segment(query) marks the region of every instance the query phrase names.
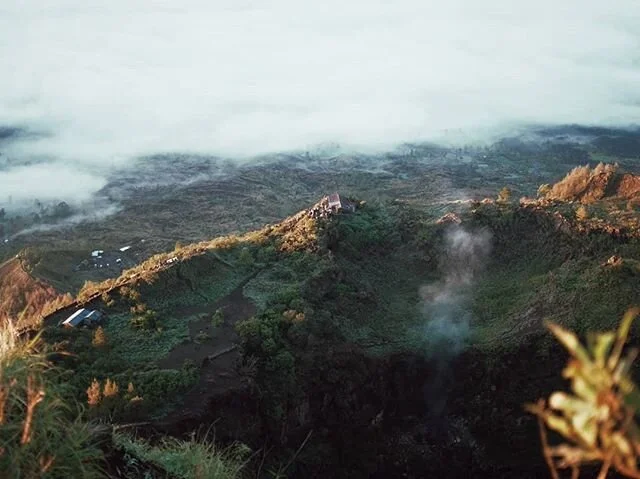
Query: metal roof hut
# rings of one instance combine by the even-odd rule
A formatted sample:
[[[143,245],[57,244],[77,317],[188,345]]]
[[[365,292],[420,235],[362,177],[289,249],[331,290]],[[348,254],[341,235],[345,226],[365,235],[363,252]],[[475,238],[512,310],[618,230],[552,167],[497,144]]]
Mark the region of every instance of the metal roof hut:
[[[62,326],[71,327],[79,327],[85,325],[89,326],[91,325],[100,323],[102,319],[102,314],[98,311],[81,308],[66,319],[62,322]]]
[[[355,212],[356,209],[355,204],[347,200],[342,199],[338,193],[335,193],[328,196],[328,208],[335,212],[343,211],[344,212]]]
[[[85,319],[85,323],[89,325],[91,325],[98,324],[102,322],[103,316],[101,312],[97,310],[91,310]]]
[[[83,308],[81,308],[75,312],[65,320],[62,322],[62,326],[75,327],[81,326],[88,315],[89,311]]]

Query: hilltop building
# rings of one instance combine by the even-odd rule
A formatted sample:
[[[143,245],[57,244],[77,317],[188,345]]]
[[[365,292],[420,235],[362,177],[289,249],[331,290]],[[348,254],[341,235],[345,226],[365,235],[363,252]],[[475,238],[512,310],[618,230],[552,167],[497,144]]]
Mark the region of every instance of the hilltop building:
[[[307,211],[308,216],[315,218],[328,218],[330,215],[340,213],[351,213],[355,212],[357,208],[355,203],[343,198],[338,193],[334,193],[324,198],[318,205],[317,205]]]
[[[328,207],[331,211],[336,212],[355,212],[357,206],[348,200],[341,198],[338,193],[334,193],[328,196]]]

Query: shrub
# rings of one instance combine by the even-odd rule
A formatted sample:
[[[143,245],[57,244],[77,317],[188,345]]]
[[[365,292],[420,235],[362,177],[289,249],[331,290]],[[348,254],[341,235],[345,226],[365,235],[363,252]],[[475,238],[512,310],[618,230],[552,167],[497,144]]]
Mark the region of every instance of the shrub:
[[[141,315],[147,311],[147,305],[144,303],[138,303],[133,306],[131,306],[130,311],[133,314]]]
[[[182,367],[183,370],[188,371],[192,371],[198,368],[194,360],[190,358],[186,358],[183,362]]]
[[[130,321],[131,326],[136,329],[148,330],[152,330],[157,328],[157,313],[152,310],[147,310],[141,315],[132,317]]]
[[[263,263],[267,263],[273,261],[277,258],[277,251],[275,247],[270,245],[271,246],[264,246],[258,249],[257,256],[258,261]]]
[[[115,304],[115,300],[114,300],[110,297],[109,293],[105,292],[101,294],[101,300],[105,305],[107,307],[111,307]]]
[[[132,375],[124,375],[118,378],[121,382],[128,381],[134,382],[137,395],[143,397],[147,407],[150,409],[159,405],[167,406],[167,398],[174,396],[178,393],[191,387],[198,379],[199,372],[197,367],[192,367],[179,370],[155,370],[136,373]]]
[[[122,286],[120,289],[120,295],[124,298],[129,300],[130,301],[135,303],[140,301],[141,297],[140,293],[134,288],[132,287],[126,286]]]
[[[212,318],[211,323],[212,321],[212,326],[217,327],[221,326],[223,324],[224,320],[224,314],[222,310],[221,309],[217,309],[213,315]]]
[[[108,343],[108,341],[107,336],[104,330],[101,326],[97,326],[99,327],[94,331],[92,342],[93,347],[98,347],[100,348],[105,347]]]
[[[638,462],[640,458],[640,430],[634,418],[640,407],[640,394],[630,375],[631,364],[639,351],[633,350],[623,357],[623,349],[633,321],[640,310],[636,308],[627,312],[617,331],[589,335],[587,347],[581,345],[575,334],[553,323],[547,323],[548,327],[558,340],[572,355],[562,375],[571,381],[572,394],[555,391],[548,400],[542,399],[535,404],[527,405],[527,410],[538,416],[544,456],[554,478],[559,477],[558,468],[572,468],[573,477],[578,477],[580,466],[590,463],[602,463],[599,477],[605,478],[611,466],[627,477],[640,477]],[[557,433],[567,442],[551,447],[547,441],[546,427]]]
[[[244,266],[250,266],[254,264],[255,260],[253,255],[249,248],[246,247],[241,250],[241,252],[239,256],[239,263]]]
[[[208,340],[211,339],[211,336],[207,333],[204,331],[199,331],[197,335],[196,335],[194,339],[196,343],[200,343]]]
[[[576,210],[576,219],[580,220],[581,221],[588,219],[589,215],[587,208],[583,205],[580,205]]]
[[[101,392],[101,387],[99,383],[95,377],[91,384],[87,389],[86,394],[87,392],[87,402],[89,406],[93,407],[98,406],[100,402],[102,397]]]
[[[118,395],[119,389],[117,384],[115,381],[111,381],[108,377],[104,385],[103,394],[104,398],[114,397]]]

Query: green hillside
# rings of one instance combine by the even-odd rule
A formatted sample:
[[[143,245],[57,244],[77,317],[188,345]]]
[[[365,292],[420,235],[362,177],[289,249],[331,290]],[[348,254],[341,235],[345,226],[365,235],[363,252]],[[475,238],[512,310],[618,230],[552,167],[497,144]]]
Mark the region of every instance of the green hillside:
[[[620,198],[604,196],[589,203],[589,215],[577,214],[578,205],[562,199],[466,201],[430,208],[397,201],[359,202],[356,212],[317,217],[309,213],[322,202],[279,223],[249,233],[188,245],[152,257],[115,279],[84,285],[78,296],[79,306],[102,310],[108,317],[99,336],[95,329],[67,329],[57,324],[75,309],[69,307],[45,318],[44,337],[53,349],[66,352],[55,357],[67,384],[69,398],[88,404],[88,388],[118,384],[116,393],[88,406],[85,416],[119,423],[142,420],[172,436],[206,424],[215,424],[216,440],[224,446],[239,441],[254,451],[271,450],[264,460],[274,469],[290,462],[287,474],[326,474],[332,477],[364,477],[376,469],[391,477],[426,467],[433,474],[468,469],[502,478],[517,470],[535,477],[544,467],[535,438],[535,422],[521,407],[558,383],[553,373],[563,356],[544,331],[543,320],[552,320],[580,332],[613,328],[626,309],[640,300],[640,252],[634,207],[620,207]],[[445,469],[438,465],[447,454],[455,458]],[[504,458],[505,446],[513,453]]]

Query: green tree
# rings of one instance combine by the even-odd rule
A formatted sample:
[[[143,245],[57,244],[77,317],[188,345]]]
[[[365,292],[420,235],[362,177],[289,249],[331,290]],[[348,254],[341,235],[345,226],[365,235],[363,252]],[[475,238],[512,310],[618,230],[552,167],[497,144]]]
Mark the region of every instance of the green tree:
[[[62,201],[55,206],[51,216],[55,218],[65,218],[71,216],[72,212],[71,208],[66,202]]]
[[[249,248],[245,247],[246,248],[243,248],[239,256],[239,263],[244,266],[250,266],[254,264],[255,260],[253,255]]]
[[[141,315],[132,317],[130,321],[131,326],[137,329],[148,330],[152,330],[157,328],[157,313],[152,310],[147,310]]]

